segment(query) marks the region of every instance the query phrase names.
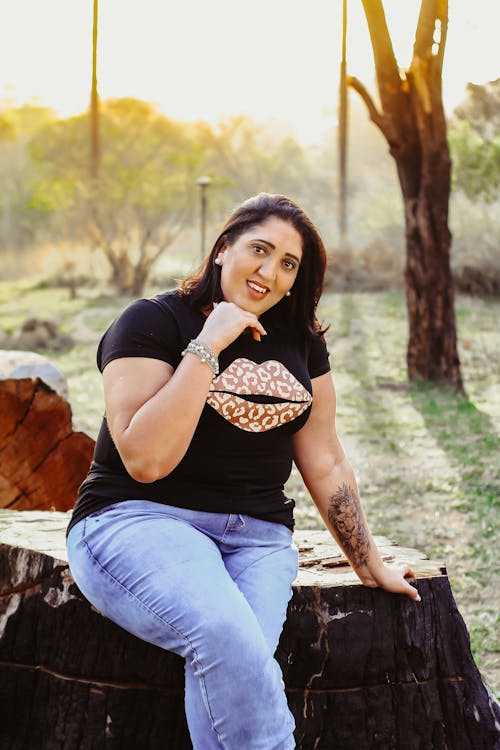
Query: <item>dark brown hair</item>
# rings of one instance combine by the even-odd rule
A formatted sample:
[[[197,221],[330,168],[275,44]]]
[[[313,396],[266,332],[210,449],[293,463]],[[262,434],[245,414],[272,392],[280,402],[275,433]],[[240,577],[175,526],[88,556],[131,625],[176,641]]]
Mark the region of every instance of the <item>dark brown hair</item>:
[[[322,332],[316,316],[316,308],[322,292],[326,263],[326,251],[318,231],[304,211],[292,200],[286,196],[264,193],[260,193],[241,204],[230,216],[198,273],[187,278],[181,284],[181,289],[189,305],[201,309],[210,306],[223,298],[220,282],[220,267],[214,262],[221,249],[226,245],[230,245],[248,230],[272,217],[276,217],[292,224],[301,237],[303,254],[299,270],[289,297],[284,298],[272,309],[283,316],[285,322],[298,334],[317,333]]]

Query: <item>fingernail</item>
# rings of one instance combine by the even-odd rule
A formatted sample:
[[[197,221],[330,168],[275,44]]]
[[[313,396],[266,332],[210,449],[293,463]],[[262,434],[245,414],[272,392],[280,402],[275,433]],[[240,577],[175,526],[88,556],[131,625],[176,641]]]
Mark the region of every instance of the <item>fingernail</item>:
[[[421,600],[421,599],[420,595],[417,595],[417,597],[415,601],[418,602],[422,601]]]

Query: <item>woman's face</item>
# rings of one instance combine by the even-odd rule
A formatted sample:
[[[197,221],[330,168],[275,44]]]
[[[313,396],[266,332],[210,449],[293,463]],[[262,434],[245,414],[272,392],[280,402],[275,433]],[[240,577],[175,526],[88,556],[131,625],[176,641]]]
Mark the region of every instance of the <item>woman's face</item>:
[[[259,316],[279,302],[292,287],[297,275],[303,254],[301,236],[292,224],[277,217],[271,217],[260,224],[255,225],[220,252],[218,256],[221,260],[221,287],[225,301],[232,302],[242,308]]]

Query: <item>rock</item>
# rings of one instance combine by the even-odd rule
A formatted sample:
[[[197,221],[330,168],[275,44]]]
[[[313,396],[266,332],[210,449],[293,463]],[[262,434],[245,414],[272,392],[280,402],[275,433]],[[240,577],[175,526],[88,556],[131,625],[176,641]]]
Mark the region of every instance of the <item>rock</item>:
[[[4,330],[0,329],[0,350],[11,349],[13,348],[14,339],[11,335]]]
[[[15,336],[11,337],[12,347],[21,350],[31,350],[33,349],[52,350],[56,351],[71,348],[74,343],[73,338],[67,334],[58,333],[57,326],[53,321],[44,319],[30,318],[24,322]]]
[[[34,379],[39,378],[53,389],[62,397],[67,399],[68,395],[68,389],[64,375],[47,359],[41,355],[37,353],[29,351],[11,350],[0,351],[0,379],[7,379],[12,378],[16,379],[29,378]]]

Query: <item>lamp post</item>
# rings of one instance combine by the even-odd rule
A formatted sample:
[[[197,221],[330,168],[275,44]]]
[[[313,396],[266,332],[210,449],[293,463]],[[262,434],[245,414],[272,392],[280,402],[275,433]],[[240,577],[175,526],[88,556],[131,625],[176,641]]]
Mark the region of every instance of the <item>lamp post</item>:
[[[205,254],[205,246],[206,224],[207,202],[206,190],[213,180],[208,176],[204,175],[197,178],[197,184],[199,185],[201,193],[201,261],[203,261]]]

